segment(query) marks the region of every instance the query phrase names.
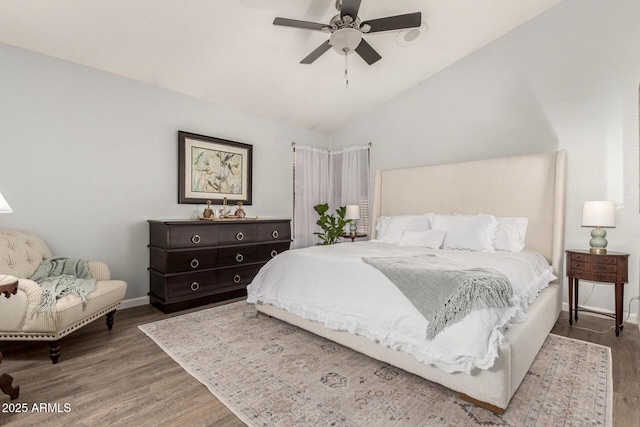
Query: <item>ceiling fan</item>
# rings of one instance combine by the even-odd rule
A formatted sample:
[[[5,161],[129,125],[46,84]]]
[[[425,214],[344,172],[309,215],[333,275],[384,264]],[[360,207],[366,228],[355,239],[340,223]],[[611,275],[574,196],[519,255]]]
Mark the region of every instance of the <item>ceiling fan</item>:
[[[328,24],[324,24],[278,17],[274,20],[273,24],[277,25],[323,31],[331,34],[328,40],[322,44],[301,61],[302,64],[311,64],[324,53],[332,47],[339,55],[350,55],[355,51],[370,65],[382,58],[371,45],[363,38],[364,34],[417,27],[421,26],[421,12],[412,13],[362,21],[358,16],[361,0],[336,0],[336,8],[340,13],[333,17]]]

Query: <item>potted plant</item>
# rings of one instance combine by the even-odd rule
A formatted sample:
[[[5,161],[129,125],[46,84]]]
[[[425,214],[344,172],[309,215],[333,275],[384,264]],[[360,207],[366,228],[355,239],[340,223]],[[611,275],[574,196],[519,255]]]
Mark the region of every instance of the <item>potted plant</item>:
[[[320,240],[322,245],[335,244],[344,232],[344,227],[352,220],[345,220],[346,207],[342,206],[336,209],[336,216],[333,214],[327,214],[329,207],[327,203],[314,205],[314,209],[320,216],[316,223],[323,231],[314,233]]]

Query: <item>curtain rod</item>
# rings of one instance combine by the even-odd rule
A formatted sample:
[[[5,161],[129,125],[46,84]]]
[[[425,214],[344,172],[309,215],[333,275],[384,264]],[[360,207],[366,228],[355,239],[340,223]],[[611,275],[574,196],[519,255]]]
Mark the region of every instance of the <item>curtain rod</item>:
[[[296,142],[292,141],[292,147],[295,147],[296,146]],[[370,147],[372,146],[372,142],[367,143],[366,145]]]

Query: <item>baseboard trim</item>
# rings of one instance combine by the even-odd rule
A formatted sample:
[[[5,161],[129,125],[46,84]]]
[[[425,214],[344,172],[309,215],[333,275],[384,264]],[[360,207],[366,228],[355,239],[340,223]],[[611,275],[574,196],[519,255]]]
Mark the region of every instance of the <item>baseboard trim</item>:
[[[148,296],[143,296],[145,297],[141,297],[123,300],[120,305],[118,309],[124,309],[131,308],[148,304],[150,304],[150,301]]]
[[[631,313],[628,319],[626,319],[628,312],[625,308],[623,315],[623,319],[626,322],[638,324],[639,317],[637,313]],[[615,312],[612,310],[603,309],[598,307],[584,306],[579,306],[591,310],[600,311],[613,314]],[[562,310],[568,313],[569,309],[567,302],[562,302]],[[584,312],[580,312],[580,315],[591,315],[598,316],[594,313]]]

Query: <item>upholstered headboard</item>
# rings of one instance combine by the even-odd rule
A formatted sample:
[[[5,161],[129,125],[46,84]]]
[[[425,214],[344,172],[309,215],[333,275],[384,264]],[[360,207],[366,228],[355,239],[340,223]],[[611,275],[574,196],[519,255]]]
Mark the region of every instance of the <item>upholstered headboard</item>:
[[[526,238],[526,248],[538,251],[551,263],[557,276],[561,279],[563,262],[566,182],[566,151],[537,154],[428,166],[376,171],[373,211],[373,225],[379,216],[430,213],[453,213],[470,214],[485,213],[498,216],[527,217],[529,222]],[[375,239],[375,228],[371,234]]]

